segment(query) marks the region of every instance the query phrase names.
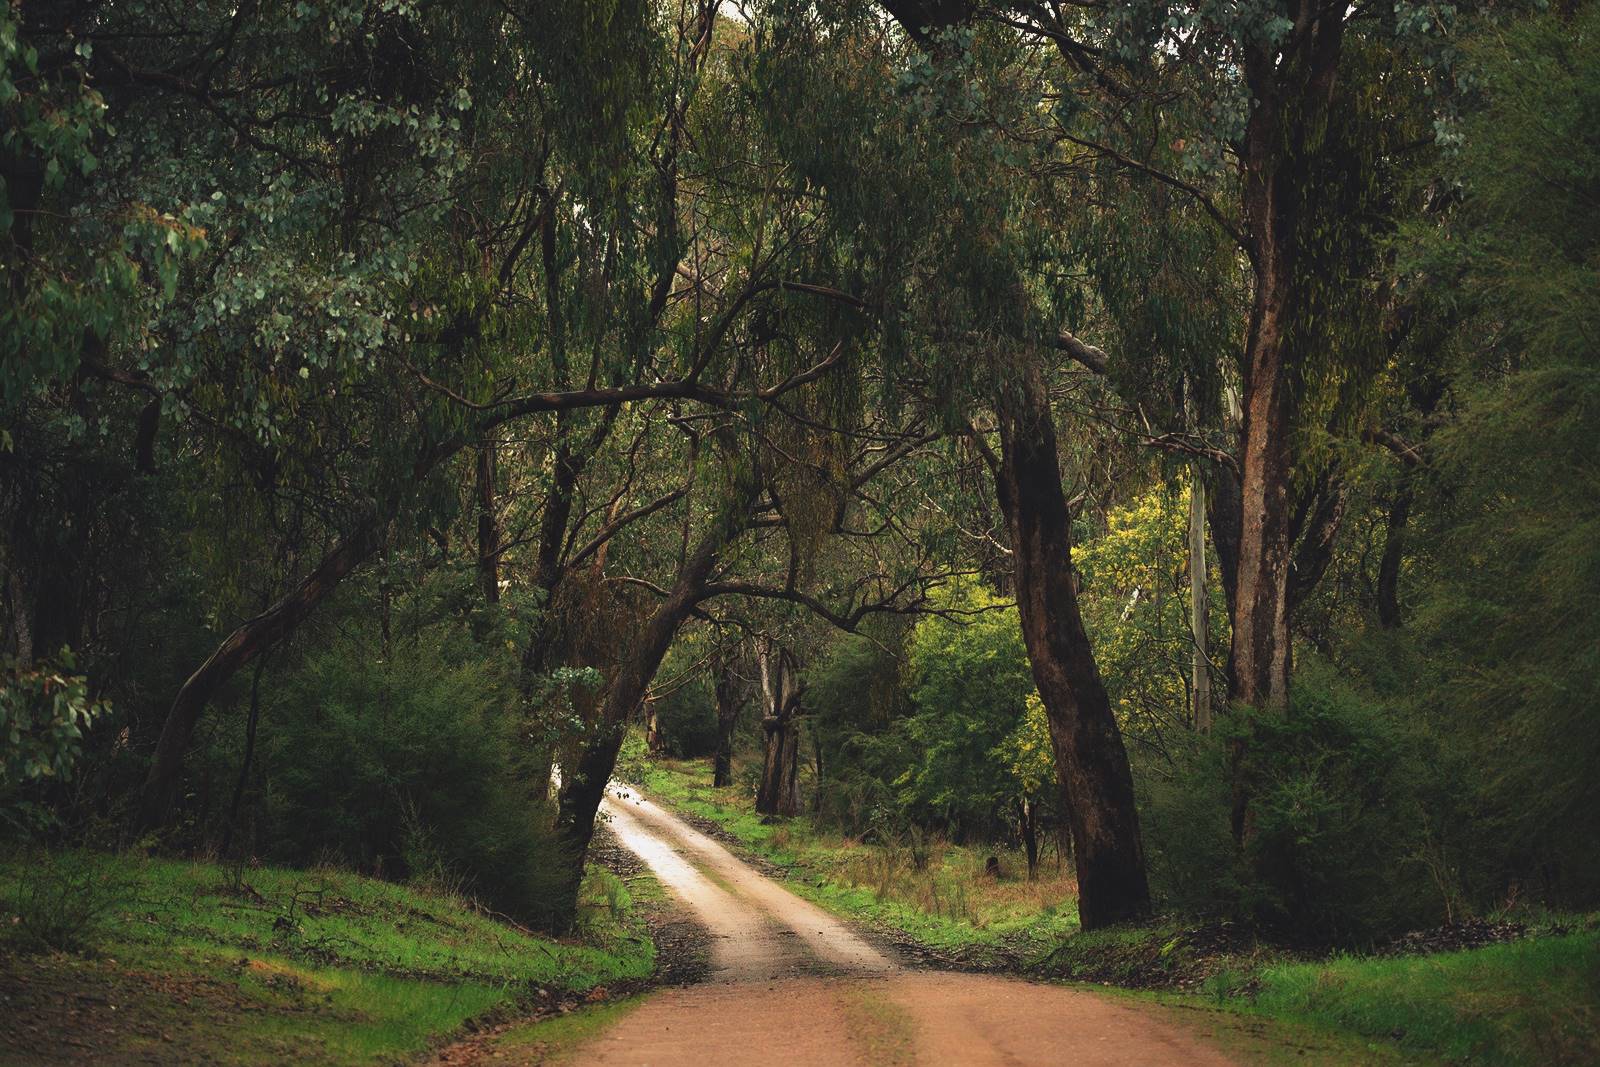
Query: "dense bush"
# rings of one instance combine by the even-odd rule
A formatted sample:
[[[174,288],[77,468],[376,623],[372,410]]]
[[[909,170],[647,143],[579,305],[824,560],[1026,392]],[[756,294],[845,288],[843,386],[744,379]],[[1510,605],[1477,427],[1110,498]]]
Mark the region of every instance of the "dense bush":
[[[1370,703],[1314,663],[1303,666],[1288,713],[1236,710],[1225,716],[1211,736],[1178,738],[1167,766],[1140,768],[1147,842],[1157,888],[1178,910],[1221,913],[1260,924],[1292,939],[1356,944],[1449,918],[1454,888],[1442,881],[1434,801],[1450,788],[1433,748],[1390,707]],[[1233,762],[1241,746],[1246,755],[1238,776],[1250,799],[1250,819],[1241,850],[1230,836]]]
[[[271,857],[297,866],[332,859],[384,876],[449,882],[504,912],[533,922],[541,918],[558,872],[541,790],[520,776],[511,755],[523,748],[505,685],[479,664],[456,665],[424,640],[387,660],[372,659],[365,648],[338,645],[317,651],[275,684],[263,710],[265,778],[264,844]]]
[[[4,902],[10,921],[4,924],[4,940],[22,952],[79,951],[93,948],[103,935],[116,905],[127,897],[127,877],[114,861],[90,852],[36,850],[17,868],[18,874]]]
[[[15,663],[0,665],[0,759],[0,834],[27,834],[48,825],[52,814],[29,798],[26,790],[29,785],[44,780],[60,780],[72,774],[82,754],[84,733],[96,719],[104,714],[107,706],[88,697],[87,679],[71,672],[74,665],[70,652],[63,648],[60,668],[44,663],[24,667]]]
[[[701,677],[682,685],[655,702],[654,711],[658,734],[657,745],[660,751],[677,758],[693,758],[709,755],[715,750],[717,739],[717,722],[715,700],[711,680]]]

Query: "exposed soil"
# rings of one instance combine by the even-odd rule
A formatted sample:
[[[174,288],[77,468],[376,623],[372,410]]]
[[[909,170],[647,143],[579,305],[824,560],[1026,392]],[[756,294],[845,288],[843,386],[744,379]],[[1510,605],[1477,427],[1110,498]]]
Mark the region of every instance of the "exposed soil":
[[[907,960],[793,894],[685,821],[627,789],[607,800],[610,827],[620,843],[635,852],[669,890],[695,911],[711,934],[710,975],[701,985],[660,991],[608,1029],[571,1051],[571,1063],[707,1067],[768,1059],[809,1064],[1046,1064],[1222,1064],[1231,1062],[1221,1051],[1159,1011],[1077,990],[996,976],[912,970]]]

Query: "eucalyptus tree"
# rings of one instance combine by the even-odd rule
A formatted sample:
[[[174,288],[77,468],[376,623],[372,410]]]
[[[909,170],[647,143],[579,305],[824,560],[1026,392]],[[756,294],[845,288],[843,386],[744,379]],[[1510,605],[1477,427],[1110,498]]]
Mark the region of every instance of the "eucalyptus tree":
[[[1024,127],[1043,70],[1034,56],[994,34],[980,43],[989,50],[975,58],[972,37],[946,19],[948,5],[892,4],[914,45],[871,11],[847,5],[819,10],[774,3],[755,24],[768,42],[766,76],[786,102],[779,141],[801,178],[827,198],[835,228],[883,270],[889,402],[923,411],[936,428],[963,435],[987,461],[1006,535],[1025,640],[1051,730],[1059,786],[1077,850],[1081,917],[1088,928],[1143,914],[1150,902],[1126,752],[1079,613],[1070,561],[1072,516],[1064,488],[1051,394],[1068,346],[1034,288],[1030,268],[1059,255],[1046,228],[1031,224],[1023,207],[1036,192],[1026,149],[1006,136],[1008,126]]]

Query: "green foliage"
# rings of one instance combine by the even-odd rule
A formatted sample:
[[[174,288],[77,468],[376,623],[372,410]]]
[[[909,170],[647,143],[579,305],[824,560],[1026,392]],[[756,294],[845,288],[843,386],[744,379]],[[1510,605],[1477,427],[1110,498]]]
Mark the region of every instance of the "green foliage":
[[[1439,508],[1425,545],[1432,564],[1422,589],[1415,626],[1425,685],[1410,694],[1477,774],[1480,844],[1466,872],[1479,899],[1528,893],[1577,905],[1600,900],[1600,860],[1591,844],[1600,833],[1600,719],[1600,418],[1600,226],[1594,206],[1600,191],[1600,141],[1592,117],[1600,103],[1600,62],[1591,46],[1600,34],[1600,6],[1588,2],[1568,17],[1546,14],[1487,31],[1469,44],[1467,63],[1486,105],[1467,118],[1457,167],[1464,198],[1456,214],[1436,232],[1418,231],[1420,266],[1459,280],[1444,292],[1464,317],[1455,389],[1460,411],[1437,434]]]
[[[968,587],[938,602],[957,617],[930,616],[918,624],[909,643],[909,662],[915,711],[900,724],[909,739],[913,762],[895,783],[907,809],[963,831],[986,828],[1001,810],[1039,781],[1035,759],[1022,758],[1022,746],[1013,740],[1018,731],[1026,733],[1027,703],[1035,688],[1016,609],[986,590]]]
[[[0,805],[0,821],[14,829],[37,828],[47,818],[44,810],[25,798],[22,787],[42,779],[65,779],[71,775],[82,754],[84,732],[109,709],[104,702],[89,700],[87,678],[70,673],[75,664],[69,649],[62,649],[59,667],[44,663],[7,666],[0,688]]]
[[[1142,776],[1145,826],[1156,886],[1171,902],[1187,910],[1221,911],[1263,925],[1291,939],[1319,943],[1365,943],[1449,918],[1450,888],[1436,883],[1437,867],[1430,865],[1430,811],[1457,801],[1432,746],[1403,721],[1393,707],[1370,702],[1315,662],[1302,665],[1288,712],[1229,711],[1212,735],[1175,745],[1170,766],[1149,767]],[[1251,801],[1243,851],[1235,851],[1231,835],[1232,767]]]
[[[72,1036],[79,997],[102,997],[139,1021],[133,1034],[111,1027],[95,1038],[113,1061],[142,1058],[150,1049],[147,1029],[154,1026],[189,1057],[214,1062],[310,1062],[350,1066],[409,1061],[474,1018],[515,1009],[538,990],[565,995],[649,976],[655,952],[628,894],[596,878],[585,890],[586,901],[616,900],[623,912],[619,920],[600,902],[582,943],[547,940],[489,917],[459,897],[380,881],[330,868],[299,870],[253,865],[241,871],[215,864],[80,853],[59,853],[50,860],[68,870],[99,871],[97,954],[82,960],[49,955],[0,959],[6,980],[38,996],[35,1004],[59,998],[63,1011],[47,1005],[41,1015],[60,1037]],[[36,878],[33,855],[0,859],[0,910],[9,909],[21,887]],[[15,913],[0,915],[0,930],[15,935],[21,926]],[[0,1056],[15,1048],[0,1036]]]
[[[661,751],[679,758],[691,758],[709,755],[716,749],[718,728],[714,695],[711,680],[697,676],[654,702],[654,712]]]
[[[1105,531],[1084,540],[1073,555],[1083,579],[1081,607],[1103,679],[1123,730],[1136,737],[1156,741],[1192,724],[1189,687],[1194,644],[1191,636],[1187,536],[1187,493],[1178,486],[1155,486],[1108,513]],[[1214,553],[1207,552],[1213,568],[1207,576],[1211,658],[1220,663],[1227,647],[1227,611]],[[1214,689],[1222,691],[1220,676]]]
[[[818,783],[818,817],[827,824],[851,834],[898,833],[902,821],[900,803],[894,784],[914,759],[904,731],[897,725],[912,711],[906,687],[907,662],[904,647],[910,631],[898,624],[870,630],[871,635],[840,636],[805,672],[809,715],[807,723],[813,740],[823,753],[823,780]]]
[[[497,909],[527,921],[540,921],[558,882],[560,864],[538,788],[521,776],[517,762],[519,731],[508,694],[478,663],[454,663],[424,642],[388,660],[375,659],[367,646],[337,644],[310,654],[302,666],[278,680],[263,710],[266,789],[263,837],[270,855],[289,863],[308,864],[330,857],[393,877],[456,882]]]
[[[4,928],[4,940],[24,952],[59,951],[79,952],[96,947],[107,934],[114,909],[124,905],[132,885],[127,869],[116,861],[87,852],[32,850],[25,852],[13,872],[5,904],[12,918]]]
[[[1464,951],[1416,957],[1342,958],[1320,963],[1286,963],[1267,966],[1247,975],[1217,976],[1207,987],[1244,1011],[1276,1018],[1307,1022],[1331,1031],[1360,1034],[1381,1048],[1395,1046],[1410,1056],[1437,1057],[1444,1062],[1495,1065],[1576,1065],[1592,1063],[1600,1052],[1600,1020],[1595,1011],[1600,992],[1600,937],[1592,929]]]

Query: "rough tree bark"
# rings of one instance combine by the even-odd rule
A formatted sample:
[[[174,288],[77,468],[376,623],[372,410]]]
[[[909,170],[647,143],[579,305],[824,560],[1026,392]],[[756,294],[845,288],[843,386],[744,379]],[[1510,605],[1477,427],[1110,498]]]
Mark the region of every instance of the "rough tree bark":
[[[756,799],[756,810],[762,814],[786,818],[797,816],[801,810],[798,780],[799,754],[798,714],[804,687],[795,685],[795,666],[792,654],[769,640],[763,640],[758,652],[763,700],[764,761],[762,775]]]
[[[551,927],[559,933],[570,929],[575,916],[585,857],[594,831],[595,817],[614,768],[629,718],[638,709],[674,637],[702,600],[705,586],[721,552],[735,531],[720,524],[704,535],[679,572],[677,580],[645,624],[628,657],[618,667],[606,691],[597,720],[574,765],[564,768],[557,802],[556,835],[563,852],[562,877],[552,906]]]
[[[1038,369],[1030,366],[1003,394],[999,406],[1002,453],[996,473],[997,495],[1010,527],[1019,611],[1034,678],[1049,722],[1063,810],[1069,822],[1076,860],[1082,926],[1088,930],[1147,915],[1151,905],[1131,774],[1124,745],[1081,618],[1071,567],[1070,515],[1062,483],[1053,417]]]

